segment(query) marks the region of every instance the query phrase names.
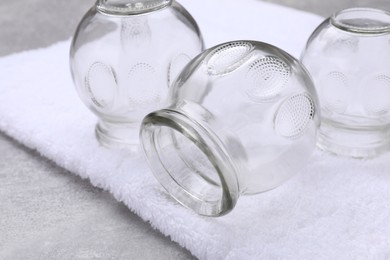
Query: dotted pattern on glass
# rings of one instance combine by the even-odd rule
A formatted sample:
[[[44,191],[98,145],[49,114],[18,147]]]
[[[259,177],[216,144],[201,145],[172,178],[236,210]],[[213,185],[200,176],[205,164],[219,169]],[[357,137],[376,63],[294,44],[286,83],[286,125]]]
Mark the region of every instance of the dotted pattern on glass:
[[[378,75],[366,81],[363,96],[362,94],[365,110],[370,114],[376,116],[387,115],[390,111],[390,76],[386,75]]]
[[[85,86],[92,102],[99,108],[106,109],[113,105],[114,101],[116,97],[117,89],[117,82],[114,70],[109,66],[101,62],[94,62],[90,67],[85,78]]]
[[[279,57],[268,56],[263,58],[255,60],[249,67],[247,75],[249,82],[246,86],[246,91],[249,97],[255,101],[265,101],[270,100],[274,98],[284,90],[289,80],[291,73],[291,68],[283,61]]]
[[[337,71],[332,71],[324,76],[320,83],[320,95],[322,103],[321,104],[323,108],[329,112],[343,113],[347,110],[348,104],[348,98],[350,95],[348,90],[349,82],[347,77],[344,73]]]
[[[161,102],[162,98],[162,92],[166,90],[160,88],[160,86],[156,71],[152,66],[146,63],[139,63],[132,67],[129,73],[129,84],[135,83],[136,81],[137,85],[132,85],[128,90],[128,98],[131,105],[136,109],[136,107],[149,106],[153,103],[157,105]]]
[[[249,55],[253,48],[252,44],[245,42],[234,42],[232,43],[228,43],[223,45],[219,47],[213,51],[206,57],[205,61],[207,64],[207,72],[211,75],[221,75],[229,73],[240,67],[244,63],[249,59]]]
[[[140,16],[141,17],[136,16],[138,17],[123,18],[121,22],[121,40],[122,48],[129,52],[134,50],[134,48],[143,47],[151,42],[151,32],[146,17]]]
[[[310,123],[313,120],[315,111],[315,104],[313,100],[309,94],[305,93],[301,93],[299,94],[295,94],[284,101],[279,108],[275,118],[275,129],[277,133],[282,136],[289,139],[296,139],[300,137],[304,134]]]

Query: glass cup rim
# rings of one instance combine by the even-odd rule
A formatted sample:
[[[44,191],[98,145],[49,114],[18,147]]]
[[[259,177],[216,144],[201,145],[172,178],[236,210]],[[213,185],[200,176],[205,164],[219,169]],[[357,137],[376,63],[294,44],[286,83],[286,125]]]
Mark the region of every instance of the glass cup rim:
[[[142,123],[140,133],[140,138],[143,148],[145,154],[151,167],[152,171],[156,178],[172,197],[184,206],[193,210],[200,215],[215,217],[225,215],[233,209],[237,201],[240,194],[236,171],[232,162],[228,159],[229,155],[224,151],[223,147],[215,136],[188,116],[175,110],[167,109],[162,109],[146,116]],[[183,135],[200,149],[208,159],[213,166],[220,179],[222,192],[221,197],[215,201],[205,201],[198,198],[189,190],[182,187],[172,176],[165,167],[164,162],[160,161],[159,152],[156,148],[155,137],[155,132],[162,127],[167,127],[178,132]]]
[[[175,0],[155,0],[156,3],[150,5],[139,7],[132,5],[126,6],[128,5],[117,5],[109,4],[108,1],[110,0],[97,0],[97,5],[96,3],[97,10],[103,13],[111,15],[136,15],[153,12],[164,8],[171,5]],[[143,1],[138,1],[141,2]]]
[[[333,14],[330,19],[332,24],[336,27],[344,31],[355,33],[372,35],[390,33],[390,12],[388,11],[374,8],[362,7],[356,7],[354,8],[350,8],[344,9]],[[378,19],[382,18],[385,24],[380,26],[365,25],[365,26],[356,25],[347,23],[342,21],[341,18],[349,14],[354,14],[352,13],[358,14],[356,13],[364,14],[368,18],[373,18],[374,16]],[[366,18],[363,16],[356,16],[356,18]]]

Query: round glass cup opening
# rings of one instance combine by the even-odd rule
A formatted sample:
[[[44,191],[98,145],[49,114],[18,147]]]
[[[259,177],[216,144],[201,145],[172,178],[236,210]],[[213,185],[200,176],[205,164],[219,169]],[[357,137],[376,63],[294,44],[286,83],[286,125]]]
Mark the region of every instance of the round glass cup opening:
[[[209,145],[208,147],[208,142],[202,138],[205,134],[200,134],[197,130],[186,125],[178,119],[174,121],[163,119],[159,121],[144,123],[148,120],[148,116],[144,121],[141,130],[141,138],[144,150],[154,174],[157,179],[170,195],[183,205],[193,210],[200,215],[211,216],[219,216],[227,213],[233,208],[236,200],[235,196],[236,192],[232,192],[229,188],[223,174],[225,165],[221,165],[221,161]]]
[[[137,14],[154,11],[161,9],[170,4],[171,4],[172,0],[135,0],[131,1],[127,0],[98,0],[98,4],[97,6],[100,11],[111,14]]]
[[[222,195],[222,187],[220,179],[216,170],[202,150],[193,142],[185,136],[177,131],[166,127],[162,127],[154,132],[154,140],[157,148],[156,150],[160,160],[169,175],[183,190],[187,191],[189,195],[199,200],[207,202],[214,202],[220,199]]]
[[[355,33],[368,34],[381,34],[390,32],[390,13],[382,10],[377,9],[365,8],[352,8],[350,9],[346,9],[336,13],[331,17],[331,21],[333,25],[342,30]]]

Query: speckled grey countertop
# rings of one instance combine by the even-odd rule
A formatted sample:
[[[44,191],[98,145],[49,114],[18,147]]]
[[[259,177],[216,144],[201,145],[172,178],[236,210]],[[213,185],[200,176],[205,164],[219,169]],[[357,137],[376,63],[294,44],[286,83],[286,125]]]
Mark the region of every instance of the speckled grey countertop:
[[[20,145],[0,132],[0,259],[192,259],[191,254],[144,222],[106,192],[93,187],[86,181],[74,176],[36,153]],[[67,39],[72,35],[78,22],[86,11],[94,2],[93,0],[58,0],[54,1],[44,0],[15,0],[0,2],[0,56],[25,50],[48,46],[55,42]],[[340,9],[353,6],[367,6],[390,10],[390,0],[330,0],[326,1],[310,0],[266,0],[270,2],[277,3],[327,16]]]

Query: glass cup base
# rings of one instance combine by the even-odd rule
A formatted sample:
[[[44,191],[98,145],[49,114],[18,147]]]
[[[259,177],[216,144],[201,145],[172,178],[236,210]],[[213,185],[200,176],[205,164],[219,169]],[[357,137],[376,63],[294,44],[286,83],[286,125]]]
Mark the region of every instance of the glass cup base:
[[[390,150],[390,126],[373,128],[349,128],[331,124],[323,122],[320,129],[317,145],[320,149],[339,155],[360,159],[367,158],[373,158]]]
[[[108,148],[113,149],[124,149],[136,152],[139,151],[139,126],[135,126],[131,124],[124,124],[116,123],[118,124],[106,122],[100,120],[96,125],[95,132],[97,138],[100,144]]]

